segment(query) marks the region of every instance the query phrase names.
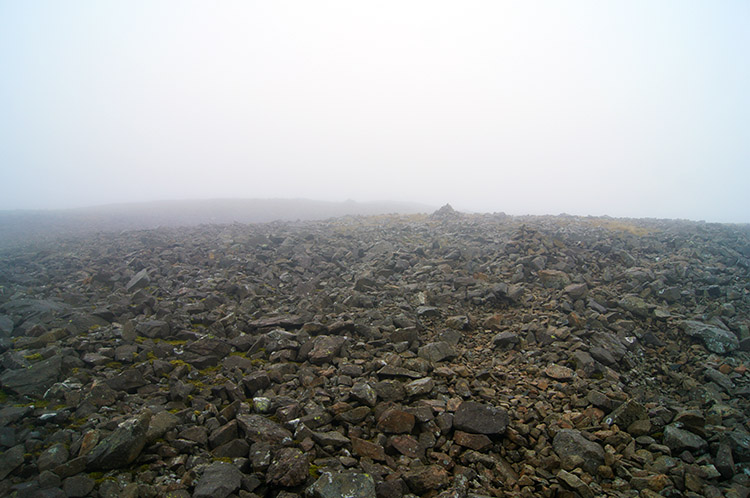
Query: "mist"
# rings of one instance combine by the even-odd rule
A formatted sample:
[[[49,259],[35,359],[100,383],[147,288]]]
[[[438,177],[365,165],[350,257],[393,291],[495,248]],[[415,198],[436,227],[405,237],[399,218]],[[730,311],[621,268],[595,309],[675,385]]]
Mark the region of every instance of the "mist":
[[[0,209],[59,209],[117,203],[179,199],[256,198],[303,198],[324,201],[397,201],[439,206],[448,202],[459,210],[516,214],[570,214],[693,219],[722,222],[750,222],[750,57],[750,4],[739,0],[718,3],[673,1],[470,2],[192,2],[181,1],[1,2],[0,7],[0,160],[2,175]]]

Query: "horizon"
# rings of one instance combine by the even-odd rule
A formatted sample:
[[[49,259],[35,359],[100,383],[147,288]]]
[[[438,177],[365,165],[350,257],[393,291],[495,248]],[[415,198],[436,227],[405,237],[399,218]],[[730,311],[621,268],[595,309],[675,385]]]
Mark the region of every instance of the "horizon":
[[[517,4],[505,2],[382,2],[374,5],[329,1],[312,5],[296,1],[259,5],[229,2],[218,5],[170,0],[157,3],[143,2],[60,5],[54,2],[0,3],[0,60],[6,73],[0,84],[0,150],[4,169],[1,211],[76,209],[105,205],[180,200],[292,198],[332,202],[401,202],[440,206],[448,201],[459,211],[696,220],[726,223],[750,223],[750,142],[746,136],[750,126],[750,64],[741,47],[750,46],[750,4],[732,0],[718,5],[636,1]]]

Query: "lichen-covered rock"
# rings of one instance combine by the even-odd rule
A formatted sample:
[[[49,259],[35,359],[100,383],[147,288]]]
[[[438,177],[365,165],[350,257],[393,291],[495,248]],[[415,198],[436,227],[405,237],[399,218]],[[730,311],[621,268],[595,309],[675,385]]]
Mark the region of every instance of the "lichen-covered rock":
[[[337,473],[325,472],[307,489],[307,495],[313,498],[376,498],[375,484],[373,479],[369,474],[354,472],[343,472]]]
[[[133,462],[141,452],[146,443],[146,437],[151,414],[147,411],[139,416],[125,421],[118,426],[112,433],[97,444],[87,456],[87,466],[93,470],[105,470],[121,468]]]

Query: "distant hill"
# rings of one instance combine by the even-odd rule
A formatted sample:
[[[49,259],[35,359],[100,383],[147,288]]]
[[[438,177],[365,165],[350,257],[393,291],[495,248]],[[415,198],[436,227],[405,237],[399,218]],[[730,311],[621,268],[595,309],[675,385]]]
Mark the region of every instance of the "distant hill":
[[[203,224],[250,223],[260,223],[280,220],[284,221],[325,219],[350,215],[360,215],[430,213],[435,207],[416,203],[398,202],[372,202],[362,203],[353,201],[331,202],[302,199],[212,199],[208,200],[182,200],[103,205],[84,208],[59,210],[24,210],[0,211],[0,247],[4,248],[26,244],[53,240],[60,237],[96,232],[147,229],[162,226],[191,226]]]

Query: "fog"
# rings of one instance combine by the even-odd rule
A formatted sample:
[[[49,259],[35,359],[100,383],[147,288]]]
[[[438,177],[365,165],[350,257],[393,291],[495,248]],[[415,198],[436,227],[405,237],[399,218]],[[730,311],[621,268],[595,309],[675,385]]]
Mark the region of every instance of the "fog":
[[[681,1],[453,2],[431,1],[325,2],[47,1],[0,1],[0,169],[2,173],[0,209],[49,209],[169,199],[246,198],[302,198],[336,201],[409,201],[439,206],[449,201],[456,209],[517,214],[570,214],[673,218],[750,223],[750,29],[750,3],[745,1],[699,2]]]

